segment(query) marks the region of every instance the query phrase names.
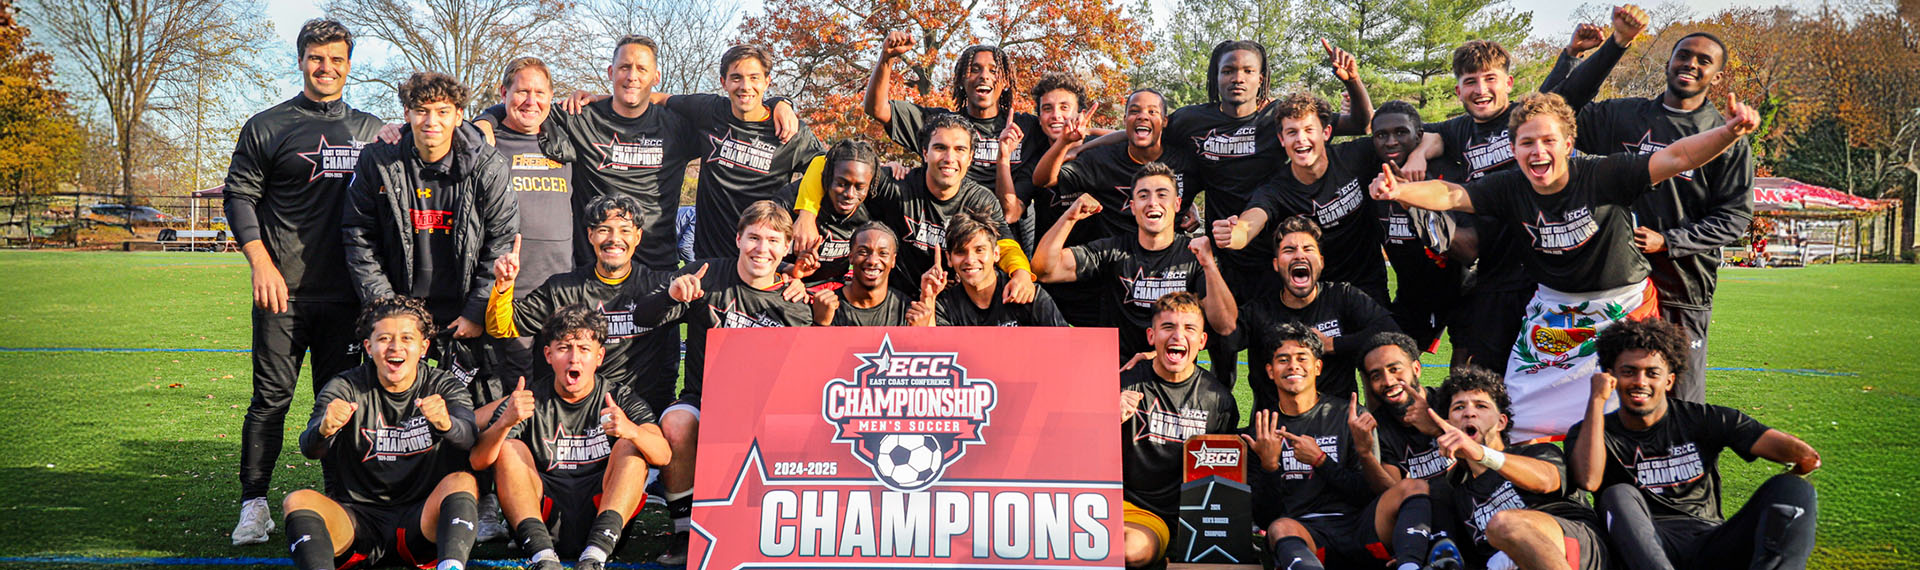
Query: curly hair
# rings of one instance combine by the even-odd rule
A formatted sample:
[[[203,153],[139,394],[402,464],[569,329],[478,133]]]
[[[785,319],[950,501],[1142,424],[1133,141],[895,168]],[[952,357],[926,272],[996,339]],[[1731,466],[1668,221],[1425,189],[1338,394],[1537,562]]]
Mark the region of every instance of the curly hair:
[[[860,242],[863,235],[872,232],[885,236],[888,240],[897,245],[899,242],[897,235],[892,229],[883,222],[875,221],[871,221],[859,227],[851,234],[853,242]]]
[[[377,323],[388,318],[409,317],[415,319],[417,330],[423,339],[432,336],[433,320],[422,299],[404,296],[392,296],[373,301],[364,306],[356,322],[356,331],[360,338],[365,339],[370,337]]]
[[[398,86],[397,93],[402,109],[410,110],[418,108],[429,103],[446,102],[459,109],[465,109],[468,102],[469,90],[453,77],[437,72],[415,72]]]
[[[565,306],[554,312],[543,324],[535,339],[535,346],[546,347],[557,341],[570,338],[579,333],[584,333],[597,344],[604,345],[607,337],[608,326],[606,317],[597,309],[584,303]]]
[[[1282,120],[1289,119],[1299,119],[1309,116],[1318,118],[1323,129],[1327,128],[1334,124],[1337,114],[1330,103],[1319,97],[1305,92],[1295,92],[1284,97],[1275,103],[1276,119]]]
[[[1372,114],[1374,118],[1390,115],[1402,115],[1410,118],[1416,131],[1421,129],[1424,121],[1419,112],[1411,103],[1403,100],[1393,100],[1385,103]]]
[[[643,211],[643,207],[639,200],[631,195],[615,192],[598,196],[589,201],[582,211],[582,217],[587,229],[603,223],[613,217],[624,217],[639,227],[639,212]]]
[[[1478,391],[1486,394],[1494,403],[1498,412],[1507,418],[1510,426],[1512,421],[1511,400],[1503,379],[1500,375],[1483,368],[1472,365],[1465,365],[1451,371],[1438,390],[1434,401],[1436,406],[1435,411],[1440,413],[1443,417],[1450,417],[1451,403],[1454,396],[1460,393]],[[1502,444],[1508,443],[1508,430],[1503,430],[1500,435]]]
[[[1453,51],[1452,72],[1456,78],[1464,75],[1497,69],[1509,73],[1511,68],[1511,55],[1500,43],[1486,40],[1475,40],[1464,43]]]
[[[1674,376],[1686,371],[1689,343],[1687,335],[1676,325],[1663,319],[1651,318],[1643,320],[1622,320],[1613,323],[1599,333],[1595,341],[1602,370],[1612,370],[1624,351],[1639,350],[1660,354]]]
[[[1063,90],[1074,96],[1075,109],[1084,110],[1086,106],[1087,94],[1086,87],[1076,75],[1055,72],[1044,75],[1028,93],[1036,103],[1045,95],[1059,90]]]
[[[1566,136],[1571,140],[1577,137],[1577,131],[1575,113],[1562,96],[1556,93],[1532,93],[1521,97],[1514,107],[1509,120],[1509,130],[1517,131],[1524,124],[1536,117],[1549,117],[1559,122]]]

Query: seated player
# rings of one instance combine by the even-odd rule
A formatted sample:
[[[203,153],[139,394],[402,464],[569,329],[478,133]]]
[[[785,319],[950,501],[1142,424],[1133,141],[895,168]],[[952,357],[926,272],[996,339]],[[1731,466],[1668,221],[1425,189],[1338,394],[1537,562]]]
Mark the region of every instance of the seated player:
[[[680,398],[661,413],[661,427],[671,447],[672,461],[663,471],[664,493],[675,530],[663,560],[676,561],[685,555],[689,539],[692,492],[704,374],[705,341],[708,329],[799,326],[813,325],[812,312],[803,301],[785,296],[794,289],[804,293],[799,281],[779,272],[781,260],[789,254],[793,223],[785,209],[769,200],[750,204],[741,214],[736,231],[737,258],[700,260],[688,265],[667,287],[642,297],[633,312],[636,322],[657,328],[684,322],[688,328],[686,370]]]
[[[1273,408],[1257,408],[1246,439],[1260,461],[1259,468],[1249,470],[1255,520],[1267,530],[1269,552],[1273,553],[1273,567],[1299,570],[1379,565],[1382,561],[1370,551],[1380,548],[1372,525],[1371,494],[1360,472],[1350,428],[1350,399],[1321,396],[1316,383],[1323,367],[1322,336],[1303,324],[1283,321],[1269,330],[1261,345],[1274,347],[1259,356],[1279,395]],[[1324,551],[1324,561],[1315,554]]]
[[[607,321],[597,308],[583,304],[562,307],[547,320],[537,341],[550,368],[530,385],[524,377],[507,397],[479,409],[476,416],[488,418],[469,456],[473,469],[493,471],[502,505],[523,550],[531,553],[529,567],[544,570],[561,569],[560,555],[579,556],[575,569],[602,568],[628,521],[640,508],[649,465],[667,466],[672,455],[649,405],[626,386],[607,382],[597,376],[605,351]]]
[[[1439,508],[1428,510],[1425,481],[1410,479],[1395,491],[1410,490],[1397,509],[1399,527],[1394,535],[1394,553],[1401,568],[1417,568],[1424,559],[1432,569],[1440,559],[1427,559],[1427,524],[1437,528],[1453,526],[1472,535],[1474,545],[1464,554],[1473,567],[1502,568],[1569,568],[1573,570],[1604,570],[1610,566],[1598,516],[1586,504],[1585,492],[1566,484],[1562,450],[1551,442],[1510,446],[1506,430],[1511,420],[1510,402],[1502,378],[1484,369],[1470,366],[1453,371],[1432,400],[1437,407],[1422,412],[1443,429],[1437,440],[1444,453],[1458,461],[1446,476],[1454,515],[1442,515]],[[1435,495],[1434,502],[1447,500]]]
[[[1092,192],[1082,193],[1040,241],[1032,259],[1034,270],[1044,284],[1084,281],[1098,285],[1102,293],[1091,312],[1105,316],[1102,321],[1118,328],[1120,355],[1125,358],[1151,350],[1146,330],[1152,323],[1155,303],[1167,293],[1185,291],[1201,297],[1208,321],[1237,320],[1238,310],[1205,238],[1183,239],[1174,225],[1182,200],[1176,173],[1164,164],[1152,161],[1139,168],[1127,182],[1129,198],[1114,208],[1130,211],[1131,221],[1128,234],[1105,236],[1081,245],[1065,246],[1077,224],[1107,209]]]
[[[433,319],[420,299],[389,297],[368,302],[356,324],[368,361],[331,379],[317,397],[307,426],[298,439],[303,456],[321,461],[332,487],[328,494],[309,489],[288,493],[283,505],[289,550],[296,567],[304,570],[341,568],[396,560],[419,568],[463,569],[475,539],[477,485],[472,473],[452,469],[476,440],[472,409],[466,386],[452,372],[419,366],[433,330]],[[423,557],[434,552],[439,560]]]
[[[1214,381],[1210,373],[1195,363],[1199,350],[1206,345],[1205,320],[1199,299],[1190,292],[1171,292],[1155,300],[1153,323],[1144,333],[1155,352],[1151,366],[1135,366],[1121,373],[1122,448],[1125,479],[1124,549],[1127,567],[1144,567],[1164,559],[1171,539],[1170,522],[1178,519],[1186,440],[1195,435],[1233,433],[1238,426],[1238,408],[1231,391]]]
[[[845,284],[835,289],[815,291],[812,309],[816,326],[932,326],[931,297],[920,299],[889,284],[894,267],[898,241],[892,230],[877,222],[870,222],[854,232],[849,260],[851,271]]]
[[[1434,439],[1441,430],[1424,412],[1432,398],[1433,389],[1420,386],[1421,367],[1414,339],[1402,333],[1389,331],[1376,334],[1366,340],[1359,351],[1367,404],[1365,413],[1358,414],[1353,428],[1358,456],[1373,492],[1385,492],[1404,478],[1439,480],[1453,464],[1452,459],[1440,453]]]
[[[1527,269],[1540,284],[1527,308],[1529,328],[1516,341],[1504,375],[1516,408],[1514,435],[1521,439],[1560,435],[1580,417],[1581,396],[1573,379],[1599,369],[1591,357],[1591,336],[1625,318],[1646,318],[1658,312],[1649,283],[1650,265],[1634,244],[1633,205],[1655,184],[1704,165],[1758,127],[1758,113],[1729,96],[1727,124],[1680,140],[1650,155],[1620,154],[1571,158],[1576,136],[1574,112],[1558,94],[1535,94],[1522,98],[1510,118],[1513,154],[1521,169],[1488,175],[1465,186],[1443,181],[1404,182],[1384,169],[1370,188],[1376,198],[1434,211],[1451,210],[1484,214],[1531,238]]]
[[[1216,334],[1236,336],[1235,346],[1247,346],[1251,354],[1268,355],[1274,350],[1260,334],[1275,323],[1300,323],[1319,339],[1325,370],[1316,384],[1328,396],[1346,403],[1354,392],[1360,344],[1377,332],[1397,330],[1388,312],[1364,292],[1348,284],[1321,281],[1325,261],[1320,251],[1320,226],[1304,214],[1283,219],[1277,226],[1275,254],[1272,266],[1283,280],[1276,295],[1265,287],[1257,294],[1238,299],[1241,304],[1238,321],[1220,321],[1211,323]],[[1248,374],[1254,409],[1271,409],[1277,400],[1276,379],[1268,379],[1265,366],[1250,366]]]
[[[824,177],[824,198],[826,207],[817,213],[796,211],[794,252],[799,256],[811,256],[812,270],[802,278],[810,288],[830,288],[839,286],[849,273],[849,258],[854,232],[872,221],[865,204],[871,187],[880,168],[878,156],[871,144],[859,139],[845,139],[829,148],[824,157],[816,160]],[[803,181],[796,181],[786,188],[797,193]],[[811,217],[815,223],[802,223]]]
[[[995,225],[1000,222],[989,213],[964,210],[951,217],[944,229],[945,263],[953,267],[953,280],[948,279],[946,267],[937,264],[922,275],[922,293],[937,293],[936,321],[939,326],[1068,326],[1049,294],[1042,290],[1034,290],[1031,302],[1020,302],[1000,293],[1014,280],[995,269],[1001,258],[1001,250],[995,243]]]
[[[1801,476],[1821,467],[1821,456],[1801,439],[1764,425],[1736,409],[1669,398],[1676,378],[1688,363],[1688,335],[1675,325],[1659,319],[1617,323],[1599,334],[1598,349],[1604,372],[1595,375],[1584,420],[1570,430],[1566,448],[1570,457],[1571,480],[1584,489],[1601,493],[1596,506],[1603,512],[1615,553],[1632,569],[1713,568],[1804,568],[1815,543],[1818,505],[1814,487]],[[1723,519],[1718,459],[1729,448],[1748,462],[1760,458],[1788,465],[1788,473],[1773,476],[1759,486],[1734,516]],[[1605,402],[1617,395],[1621,402],[1617,412],[1603,413]]]

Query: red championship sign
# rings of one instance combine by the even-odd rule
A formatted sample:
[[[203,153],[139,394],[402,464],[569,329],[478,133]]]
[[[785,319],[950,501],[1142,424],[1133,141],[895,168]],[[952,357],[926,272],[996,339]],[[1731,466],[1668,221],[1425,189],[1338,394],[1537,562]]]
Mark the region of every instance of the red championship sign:
[[[1057,328],[831,328],[714,329],[710,335],[688,568],[1119,568],[1124,558],[1120,547],[1122,508],[1115,337],[1110,330]]]

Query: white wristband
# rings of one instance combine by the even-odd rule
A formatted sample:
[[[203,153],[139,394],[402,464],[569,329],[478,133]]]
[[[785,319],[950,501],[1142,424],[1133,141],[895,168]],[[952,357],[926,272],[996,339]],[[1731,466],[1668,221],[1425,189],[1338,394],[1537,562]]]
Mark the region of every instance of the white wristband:
[[[1497,471],[1503,467],[1506,460],[1505,453],[1495,450],[1483,445],[1483,458],[1477,461],[1478,464],[1486,468]]]

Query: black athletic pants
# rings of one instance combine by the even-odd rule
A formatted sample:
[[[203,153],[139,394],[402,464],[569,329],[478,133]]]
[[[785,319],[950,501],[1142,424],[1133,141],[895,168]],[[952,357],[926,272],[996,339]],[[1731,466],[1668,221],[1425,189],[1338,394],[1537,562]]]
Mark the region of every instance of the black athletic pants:
[[[1663,305],[1658,308],[1662,318],[1680,327],[1688,334],[1690,353],[1685,371],[1677,376],[1671,395],[1682,400],[1705,404],[1704,373],[1707,367],[1708,339],[1708,329],[1711,319],[1711,309],[1687,309]]]
[[[324,302],[290,301],[286,312],[273,315],[256,307],[252,312],[252,341],[253,395],[243,421],[240,478],[242,500],[267,496],[273,469],[282,450],[285,417],[288,413],[304,355],[311,353],[312,391],[317,395],[328,380],[357,364],[361,354],[354,328],[359,309],[355,302]]]
[[[1505,374],[1509,356],[1518,337],[1524,321],[1526,308],[1535,292],[1530,290],[1475,292],[1463,295],[1449,322],[1450,328],[1448,332],[1453,350],[1451,365],[1455,368],[1471,363],[1498,374]]]
[[[1656,521],[1652,518],[1644,492],[1631,485],[1617,484],[1604,490],[1598,501],[1615,554],[1631,570],[1688,568],[1735,569],[1804,569],[1813,547],[1817,520],[1817,493],[1810,483],[1794,474],[1775,475],[1756,490],[1738,513],[1720,523],[1699,519],[1672,519]]]

